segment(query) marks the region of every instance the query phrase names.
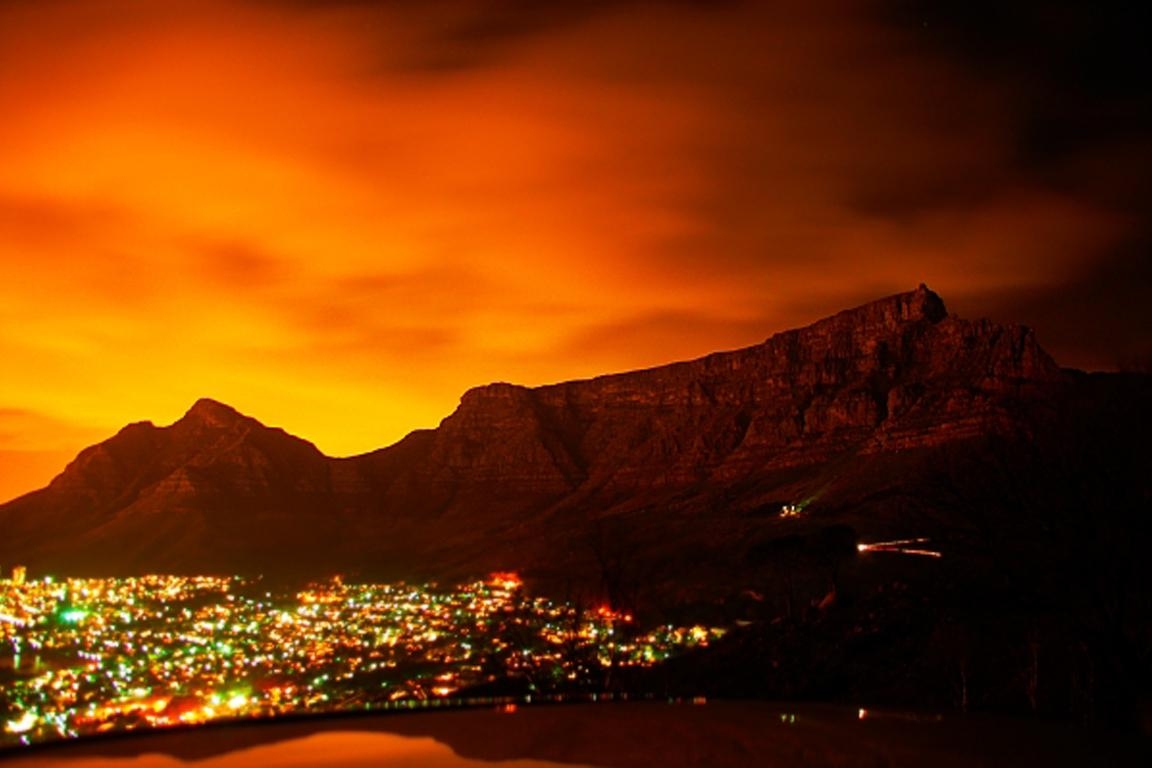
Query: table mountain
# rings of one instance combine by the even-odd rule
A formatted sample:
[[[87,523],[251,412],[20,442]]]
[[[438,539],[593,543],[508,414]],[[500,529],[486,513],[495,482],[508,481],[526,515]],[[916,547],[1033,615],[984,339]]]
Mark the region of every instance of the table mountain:
[[[25,563],[34,572],[90,574],[211,571],[311,576],[337,571],[375,577],[454,577],[515,568],[552,585],[595,584],[616,599],[641,589],[661,593],[738,588],[789,559],[778,552],[818,542],[912,532],[976,546],[1029,530],[1089,500],[1109,483],[1146,502],[1150,453],[1136,433],[1152,402],[1148,377],[1081,373],[1058,368],[1025,327],[951,317],[939,297],[922,285],[738,350],[640,371],[532,388],[502,383],[471,389],[437,429],[414,432],[393,446],[352,458],[327,458],[310,444],[210,400],[200,400],[172,426],[137,423],[83,452],[47,487],[0,506],[0,563]]]

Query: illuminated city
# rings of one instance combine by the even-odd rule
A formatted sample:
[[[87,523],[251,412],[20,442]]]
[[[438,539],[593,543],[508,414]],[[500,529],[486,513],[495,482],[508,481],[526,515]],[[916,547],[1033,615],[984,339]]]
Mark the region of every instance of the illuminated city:
[[[25,579],[22,571],[0,582],[0,712],[5,722],[0,747],[121,730],[194,724],[220,718],[263,717],[293,713],[453,705],[463,703],[469,689],[502,680],[520,680],[530,692],[602,689],[614,669],[651,665],[688,648],[705,644],[724,633],[718,628],[662,626],[643,632],[629,615],[604,607],[588,610],[528,594],[516,574],[500,574],[449,590],[430,585],[346,583],[338,577],[295,593],[265,590],[259,581],[211,576],[151,576],[117,579]]]

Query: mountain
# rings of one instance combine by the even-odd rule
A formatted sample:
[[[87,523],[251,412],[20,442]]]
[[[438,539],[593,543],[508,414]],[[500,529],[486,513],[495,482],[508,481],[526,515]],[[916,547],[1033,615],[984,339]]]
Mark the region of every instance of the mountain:
[[[922,285],[742,349],[651,369],[533,388],[501,383],[470,390],[437,429],[414,432],[393,446],[354,458],[326,458],[314,446],[211,400],[201,400],[171,426],[136,423],[81,453],[48,487],[0,506],[0,563],[26,563],[34,572],[116,574],[156,571],[213,571],[310,576],[338,571],[368,576],[450,578],[516,568],[543,583],[594,588],[618,600],[741,589],[779,568],[781,547],[815,551],[829,542],[903,534],[929,535],[969,549],[1011,535],[1098,492],[1101,478],[1085,478],[1086,467],[1147,500],[1149,453],[1137,432],[1150,403],[1148,378],[1060,370],[1027,328],[950,317],[938,296]]]
[[[109,440],[86,449],[47,487],[0,507],[6,537],[2,548],[5,563],[24,558],[33,566],[63,573],[122,573],[230,569],[247,556],[261,557],[271,530],[277,547],[304,547],[324,534],[322,507],[327,498],[330,461],[312,445],[242,415],[220,403],[201,399],[175,424],[162,428],[146,422],[129,425]]]
[[[619,690],[848,701],[901,707],[983,709],[1072,717],[1134,728],[1152,707],[1152,558],[1147,557],[1152,503],[1152,376],[1086,373],[1059,368],[1025,327],[951,317],[939,296],[922,286],[774,336],[755,346],[646,370],[532,388],[500,383],[472,389],[437,429],[414,432],[393,446],[352,458],[326,458],[314,446],[211,400],[201,400],[170,427],[138,422],[83,452],[47,487],[0,506],[0,564],[25,564],[34,575],[122,575],[149,572],[243,573],[295,580],[341,573],[353,578],[453,580],[517,569],[533,588],[586,606],[601,599],[634,612],[643,624],[717,622],[739,627],[718,644],[651,670],[609,670]],[[871,542],[906,539],[921,555],[869,550]]]

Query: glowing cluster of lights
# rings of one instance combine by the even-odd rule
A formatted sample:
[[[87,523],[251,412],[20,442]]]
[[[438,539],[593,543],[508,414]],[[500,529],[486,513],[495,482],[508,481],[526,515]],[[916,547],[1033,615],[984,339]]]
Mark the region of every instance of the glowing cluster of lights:
[[[0,734],[0,743],[24,743],[106,731],[196,723],[223,717],[270,716],[301,710],[359,709],[444,699],[464,689],[509,676],[525,679],[534,690],[546,691],[574,681],[594,687],[612,667],[649,665],[692,646],[705,645],[724,633],[717,628],[662,626],[643,633],[627,614],[604,607],[588,610],[526,594],[517,575],[506,573],[444,591],[428,584],[348,584],[337,578],[293,594],[274,593],[238,578],[153,576],[131,579],[93,579],[0,581],[0,654],[9,654],[14,682],[0,689],[0,707],[11,715]]]

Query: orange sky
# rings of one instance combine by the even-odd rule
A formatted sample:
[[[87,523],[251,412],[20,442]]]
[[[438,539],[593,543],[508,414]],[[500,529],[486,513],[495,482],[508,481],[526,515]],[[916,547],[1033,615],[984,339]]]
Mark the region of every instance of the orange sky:
[[[211,396],[341,456],[382,447],[414,428],[435,426],[468,387],[496,380],[535,384],[656,364],[756,342],[777,331],[925,281],[963,314],[995,306],[1006,291],[1043,292],[1075,279],[1134,227],[1125,212],[1041,181],[1016,166],[1014,92],[920,46],[914,31],[868,18],[849,3],[615,3],[420,2],[368,3],[17,0],[0,4],[0,461],[0,501],[45,484],[79,449],[134,421],[174,422],[198,396]]]

